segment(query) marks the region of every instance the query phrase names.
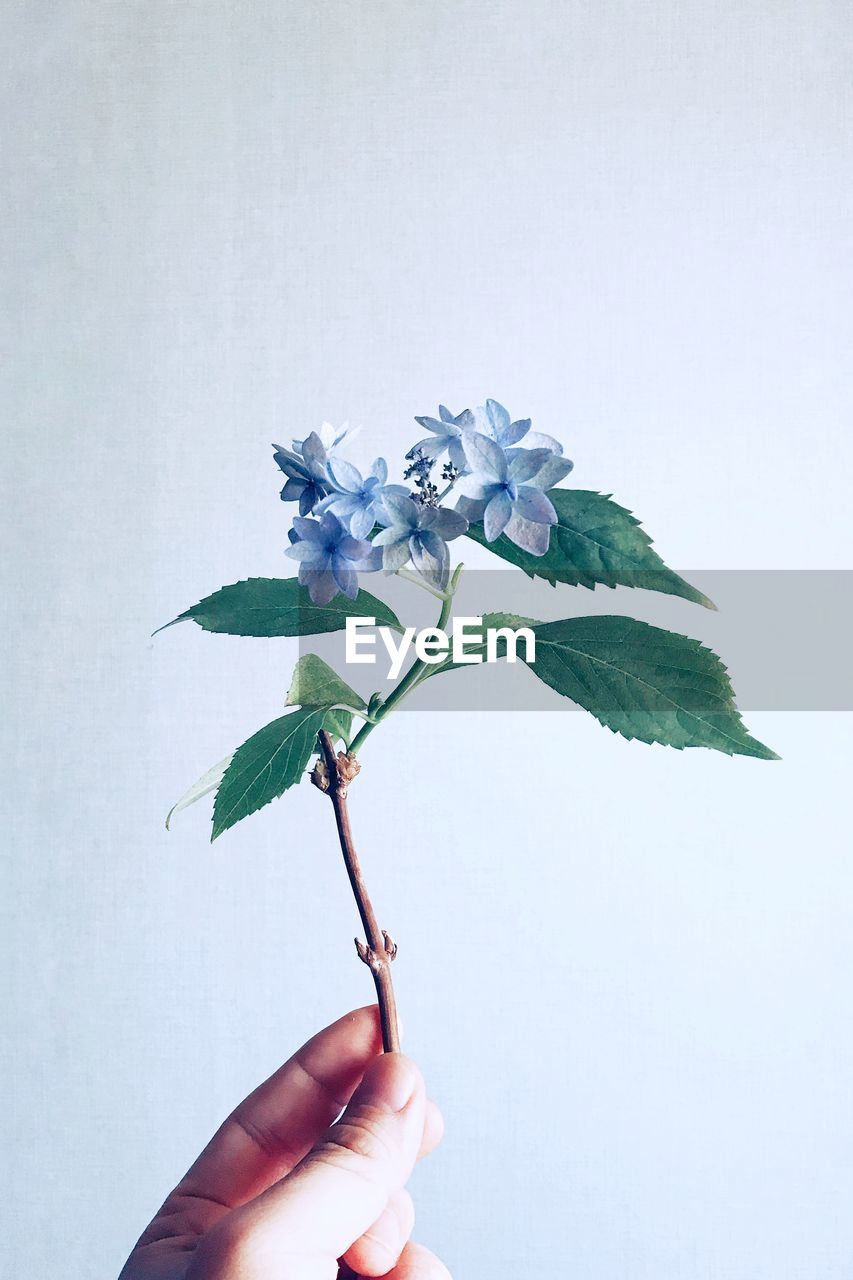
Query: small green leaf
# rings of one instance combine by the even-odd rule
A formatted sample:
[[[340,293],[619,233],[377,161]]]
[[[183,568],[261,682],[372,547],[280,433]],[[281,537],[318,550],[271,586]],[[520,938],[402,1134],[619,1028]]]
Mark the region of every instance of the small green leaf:
[[[367,714],[369,718],[375,716],[384,703],[385,699],[382,694],[377,691],[370,695],[367,707]]]
[[[170,827],[170,823],[174,814],[188,807],[217,788],[233,758],[233,752],[209,770],[172,806],[166,818],[165,824],[167,831]]]
[[[549,549],[544,556],[536,557],[518,547],[503,534],[493,543],[486,542],[481,522],[473,524],[468,528],[468,536],[504,559],[519,567],[529,576],[542,578],[554,585],[560,583],[594,589],[596,585],[640,588],[675,595],[713,609],[713,602],[668,567],[651,547],[651,540],[632,513],[614,502],[610,496],[591,491],[572,489],[552,489],[548,494],[558,515],[558,525],[552,526]]]
[[[257,732],[237,749],[217,791],[214,807],[212,841],[247,815],[257,811],[300,780],[316,745],[316,737],[327,713],[327,709],[306,708],[295,710],[275,720]]]
[[[622,616],[593,616],[536,624],[536,658],[530,669],[549,686],[589,711],[605,726],[627,738],[682,748],[700,746],[730,754],[742,754],[764,759],[778,759],[775,753],[748,733],[735,706],[733,691],[725,666],[716,654],[695,639]]]
[[[354,690],[319,656],[310,653],[302,656],[296,664],[286,702],[287,706],[322,706],[329,707],[340,704],[353,711],[366,711],[366,704],[359,694]]]
[[[328,731],[334,740],[341,740],[346,748],[348,747],[352,729],[352,714],[347,710],[335,707],[327,710],[323,725],[324,729]]]
[[[398,631],[402,629],[397,617],[386,604],[362,589],[353,601],[340,594],[324,606],[315,605],[304,587],[300,586],[296,578],[279,579],[255,578],[222,587],[158,630],[190,619],[208,631],[235,635],[261,637],[297,636],[330,632],[344,629],[347,617],[374,617],[378,625],[386,625]]]
[[[348,745],[352,727],[353,712],[366,713],[366,702],[323,660],[315,654],[306,654],[297,662],[286,701],[288,705],[325,708],[326,712],[323,726],[333,737]]]

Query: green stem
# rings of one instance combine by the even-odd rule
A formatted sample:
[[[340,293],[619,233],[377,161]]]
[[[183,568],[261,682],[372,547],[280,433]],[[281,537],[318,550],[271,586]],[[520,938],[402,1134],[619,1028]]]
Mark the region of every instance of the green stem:
[[[395,575],[404,580],[412,583],[435,597],[443,601],[446,597],[446,593],[429,585],[420,575],[409,571],[404,568],[395,571]]]
[[[365,722],[352,741],[349,748],[349,754],[356,755],[364,742],[373,730],[417,685],[425,674],[430,671],[431,665],[417,658],[411,667],[377,710],[374,720]],[[460,575],[464,566],[460,563],[454,571],[447,590],[442,596],[442,608],[436,625],[438,629],[444,630],[451,616],[453,601]]]

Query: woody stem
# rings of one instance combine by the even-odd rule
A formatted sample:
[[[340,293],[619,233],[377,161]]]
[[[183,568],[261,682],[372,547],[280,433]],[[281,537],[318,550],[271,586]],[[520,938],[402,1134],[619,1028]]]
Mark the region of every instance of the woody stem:
[[[395,996],[390,966],[396,952],[396,946],[385,931],[380,929],[363,877],[359,860],[354,845],[347,803],[347,781],[342,777],[331,736],[326,730],[320,730],[318,737],[329,781],[328,793],[333,806],[341,849],[350,883],[367,939],[366,947],[356,939],[356,946],[360,957],[370,968],[374,981],[379,1007],[384,1052],[400,1052],[400,1043]]]

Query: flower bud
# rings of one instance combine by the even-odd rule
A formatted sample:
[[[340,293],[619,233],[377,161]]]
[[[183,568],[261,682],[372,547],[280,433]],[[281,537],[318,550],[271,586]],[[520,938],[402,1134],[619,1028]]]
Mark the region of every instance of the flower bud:
[[[322,759],[318,758],[310,775],[312,783],[323,792],[328,792],[330,786],[330,782],[327,768],[325,763]]]
[[[337,757],[337,763],[338,773],[341,781],[344,785],[348,785],[359,773],[361,767],[356,757],[353,755],[340,752]]]

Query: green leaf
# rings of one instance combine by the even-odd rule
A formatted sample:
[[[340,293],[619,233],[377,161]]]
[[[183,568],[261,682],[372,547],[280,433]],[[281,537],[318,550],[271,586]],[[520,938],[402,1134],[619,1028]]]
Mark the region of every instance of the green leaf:
[[[170,823],[174,814],[188,807],[217,788],[233,758],[233,752],[209,770],[172,806],[166,818],[165,824],[167,831],[170,827]]]
[[[515,631],[523,627],[535,628],[542,625],[535,619],[515,614],[505,613],[487,613],[482,615],[482,641],[468,640],[465,645],[464,652],[471,657],[478,655],[485,657],[487,650],[486,631],[509,628]],[[468,665],[463,663],[454,662],[451,656],[431,668],[426,678],[431,678],[437,674]],[[498,658],[506,657],[505,643],[499,639],[498,648]]]
[[[398,631],[402,629],[399,620],[386,604],[362,589],[354,601],[340,594],[324,606],[314,605],[306,588],[300,586],[296,578],[277,579],[253,578],[223,587],[157,630],[191,619],[207,631],[236,635],[260,637],[296,636],[324,633],[344,629],[347,617],[374,617],[378,625],[387,625]]]
[[[316,745],[316,737],[328,711],[322,708],[305,708],[295,710],[275,720],[257,732],[237,749],[218,789],[214,805],[212,841],[243,818],[263,807],[300,780]]]
[[[296,664],[286,702],[287,706],[321,706],[330,707],[340,704],[353,711],[366,711],[366,704],[361,696],[354,690],[319,656],[310,653],[302,656]]]
[[[593,714],[605,726],[627,738],[682,748],[700,746],[730,754],[742,754],[764,759],[779,759],[773,751],[749,735],[735,706],[733,692],[726,668],[716,654],[695,639],[622,616],[593,616],[535,625],[536,657],[531,669],[542,681]]]
[[[668,567],[651,547],[651,540],[632,513],[614,502],[609,495],[577,489],[552,489],[548,494],[558,514],[558,525],[552,526],[549,549],[543,557],[536,557],[518,547],[503,534],[493,543],[486,542],[482,524],[477,522],[469,527],[468,536],[533,577],[540,577],[554,585],[560,583],[594,589],[596,585],[636,587],[679,596],[709,608],[716,608],[709,599]]]
[[[362,697],[354,690],[318,655],[306,654],[297,662],[286,701],[287,705],[327,708],[323,727],[336,739],[340,739],[348,746],[352,726],[353,712],[366,713],[367,707]]]
[[[335,707],[327,710],[323,726],[330,734],[334,740],[341,740],[346,748],[348,747],[352,730],[352,714],[347,710]]]
[[[303,655],[296,665],[287,703],[300,708],[266,726],[248,740],[232,755],[208,772],[170,811],[167,826],[173,813],[218,787],[214,808],[212,839],[251,813],[262,807],[299,781],[316,747],[317,732],[323,727],[347,744],[352,724],[352,711],[367,710],[364,701],[316,654]]]

